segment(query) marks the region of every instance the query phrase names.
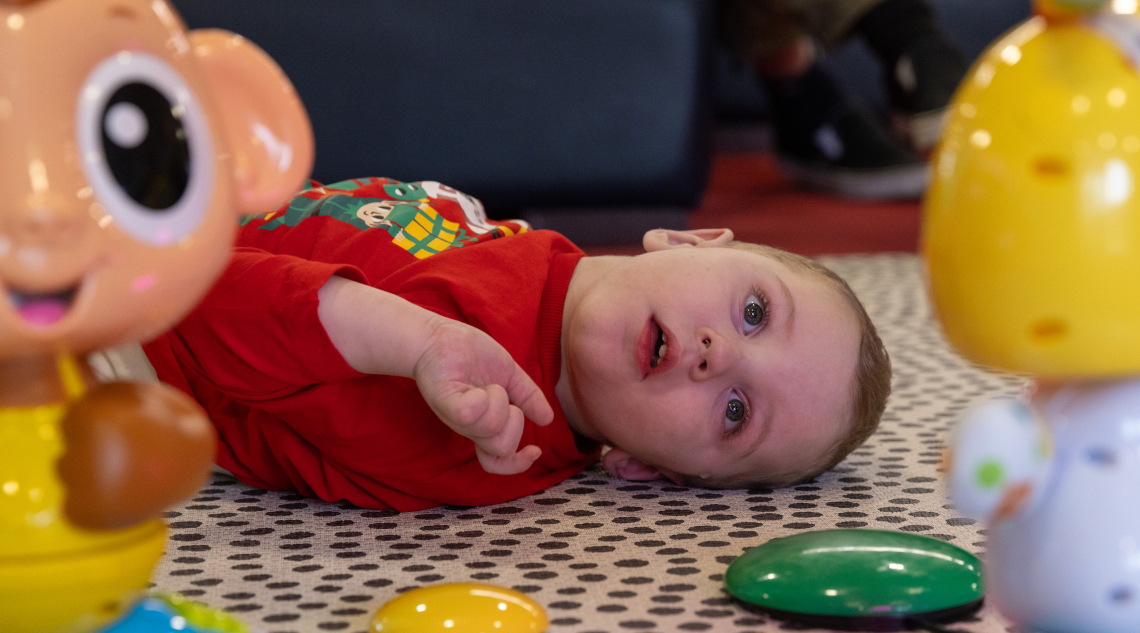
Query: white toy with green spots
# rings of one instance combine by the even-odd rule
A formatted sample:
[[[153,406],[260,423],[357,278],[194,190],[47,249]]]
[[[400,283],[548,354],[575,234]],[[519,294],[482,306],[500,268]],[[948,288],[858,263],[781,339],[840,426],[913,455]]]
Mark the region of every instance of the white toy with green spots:
[[[990,597],[1004,614],[1040,633],[1135,633],[1140,623],[1140,379],[1119,382],[1073,383],[1032,406],[1015,400],[989,402],[970,413],[957,430],[950,476],[951,497],[962,514],[988,521],[987,583]]]
[[[970,412],[959,425],[954,443],[954,462],[950,480],[951,494],[959,511],[967,517],[987,520],[1001,513],[1001,509],[1013,502],[1023,511],[1036,504],[1046,486],[1052,463],[1052,433],[1044,419],[1025,403],[1012,399],[990,401]]]

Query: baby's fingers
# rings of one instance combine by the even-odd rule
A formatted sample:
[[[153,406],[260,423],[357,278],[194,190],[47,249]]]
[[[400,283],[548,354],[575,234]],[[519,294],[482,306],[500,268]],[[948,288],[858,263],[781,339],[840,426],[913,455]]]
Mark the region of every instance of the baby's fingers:
[[[477,435],[482,436],[495,433],[495,429],[486,428],[488,422],[499,417],[505,419],[509,404],[501,387],[496,394],[494,389],[468,388],[462,391],[451,394],[442,399],[437,412],[446,424],[462,435],[473,438]]]
[[[530,444],[519,451],[507,456],[501,456],[488,454],[477,447],[476,452],[479,461],[484,470],[489,473],[495,474],[510,475],[525,472],[541,454],[541,448]]]
[[[480,464],[487,472],[495,474],[514,474],[526,471],[542,453],[538,446],[528,446],[518,450],[526,421],[522,410],[510,404],[506,390],[497,385],[491,385],[484,389],[471,389],[461,394],[455,394],[449,399],[446,407],[453,415],[445,420],[452,429],[473,441]]]
[[[444,416],[444,420],[452,429],[475,442],[478,447],[489,454],[505,456],[514,454],[521,438],[525,421],[522,412],[516,407],[510,405],[506,392],[503,388],[497,385],[492,385],[484,389],[471,389],[452,398],[445,411],[450,409],[450,415]]]
[[[515,404],[527,418],[540,425],[548,425],[553,419],[554,415],[553,410],[541,390],[533,381],[516,363],[513,367],[513,373],[507,385],[507,392],[511,402]]]
[[[489,405],[483,416],[468,428],[470,433],[465,435],[473,440],[478,448],[488,454],[503,457],[513,455],[517,451],[525,426],[525,418],[518,408],[509,404],[505,391],[494,386],[487,389]]]

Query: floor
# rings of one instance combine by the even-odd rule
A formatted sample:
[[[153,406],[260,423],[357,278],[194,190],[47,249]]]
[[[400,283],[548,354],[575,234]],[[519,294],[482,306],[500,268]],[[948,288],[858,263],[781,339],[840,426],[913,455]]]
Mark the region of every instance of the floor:
[[[732,228],[739,240],[762,243],[805,255],[899,252],[917,252],[921,214],[919,201],[877,202],[844,199],[800,189],[781,174],[774,156],[764,151],[721,151],[716,155],[711,170],[708,188],[701,204],[688,215],[688,228]],[[634,243],[586,247],[589,254],[637,254],[641,247]]]

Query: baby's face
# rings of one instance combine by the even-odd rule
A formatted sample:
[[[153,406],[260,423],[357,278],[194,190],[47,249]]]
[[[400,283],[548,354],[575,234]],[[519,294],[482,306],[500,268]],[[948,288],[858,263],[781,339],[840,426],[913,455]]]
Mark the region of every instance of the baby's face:
[[[777,261],[754,253],[726,248],[684,248],[649,253],[632,258],[603,278],[565,322],[568,381],[580,414],[596,434],[667,475],[681,474],[729,479],[763,475],[781,477],[815,466],[849,427],[853,379],[861,334],[852,309],[829,283],[813,275],[795,272]]]

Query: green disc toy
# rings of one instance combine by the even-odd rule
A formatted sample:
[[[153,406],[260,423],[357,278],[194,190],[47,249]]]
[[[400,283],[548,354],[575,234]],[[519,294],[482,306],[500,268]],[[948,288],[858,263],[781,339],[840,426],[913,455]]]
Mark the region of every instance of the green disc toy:
[[[945,631],[937,625],[960,619],[975,613],[982,605],[984,592],[981,562],[974,555],[940,540],[902,532],[853,529],[836,529],[807,532],[775,539],[747,551],[730,565],[725,576],[726,591],[747,607],[779,619],[813,627],[863,631],[893,631],[917,629]]]

